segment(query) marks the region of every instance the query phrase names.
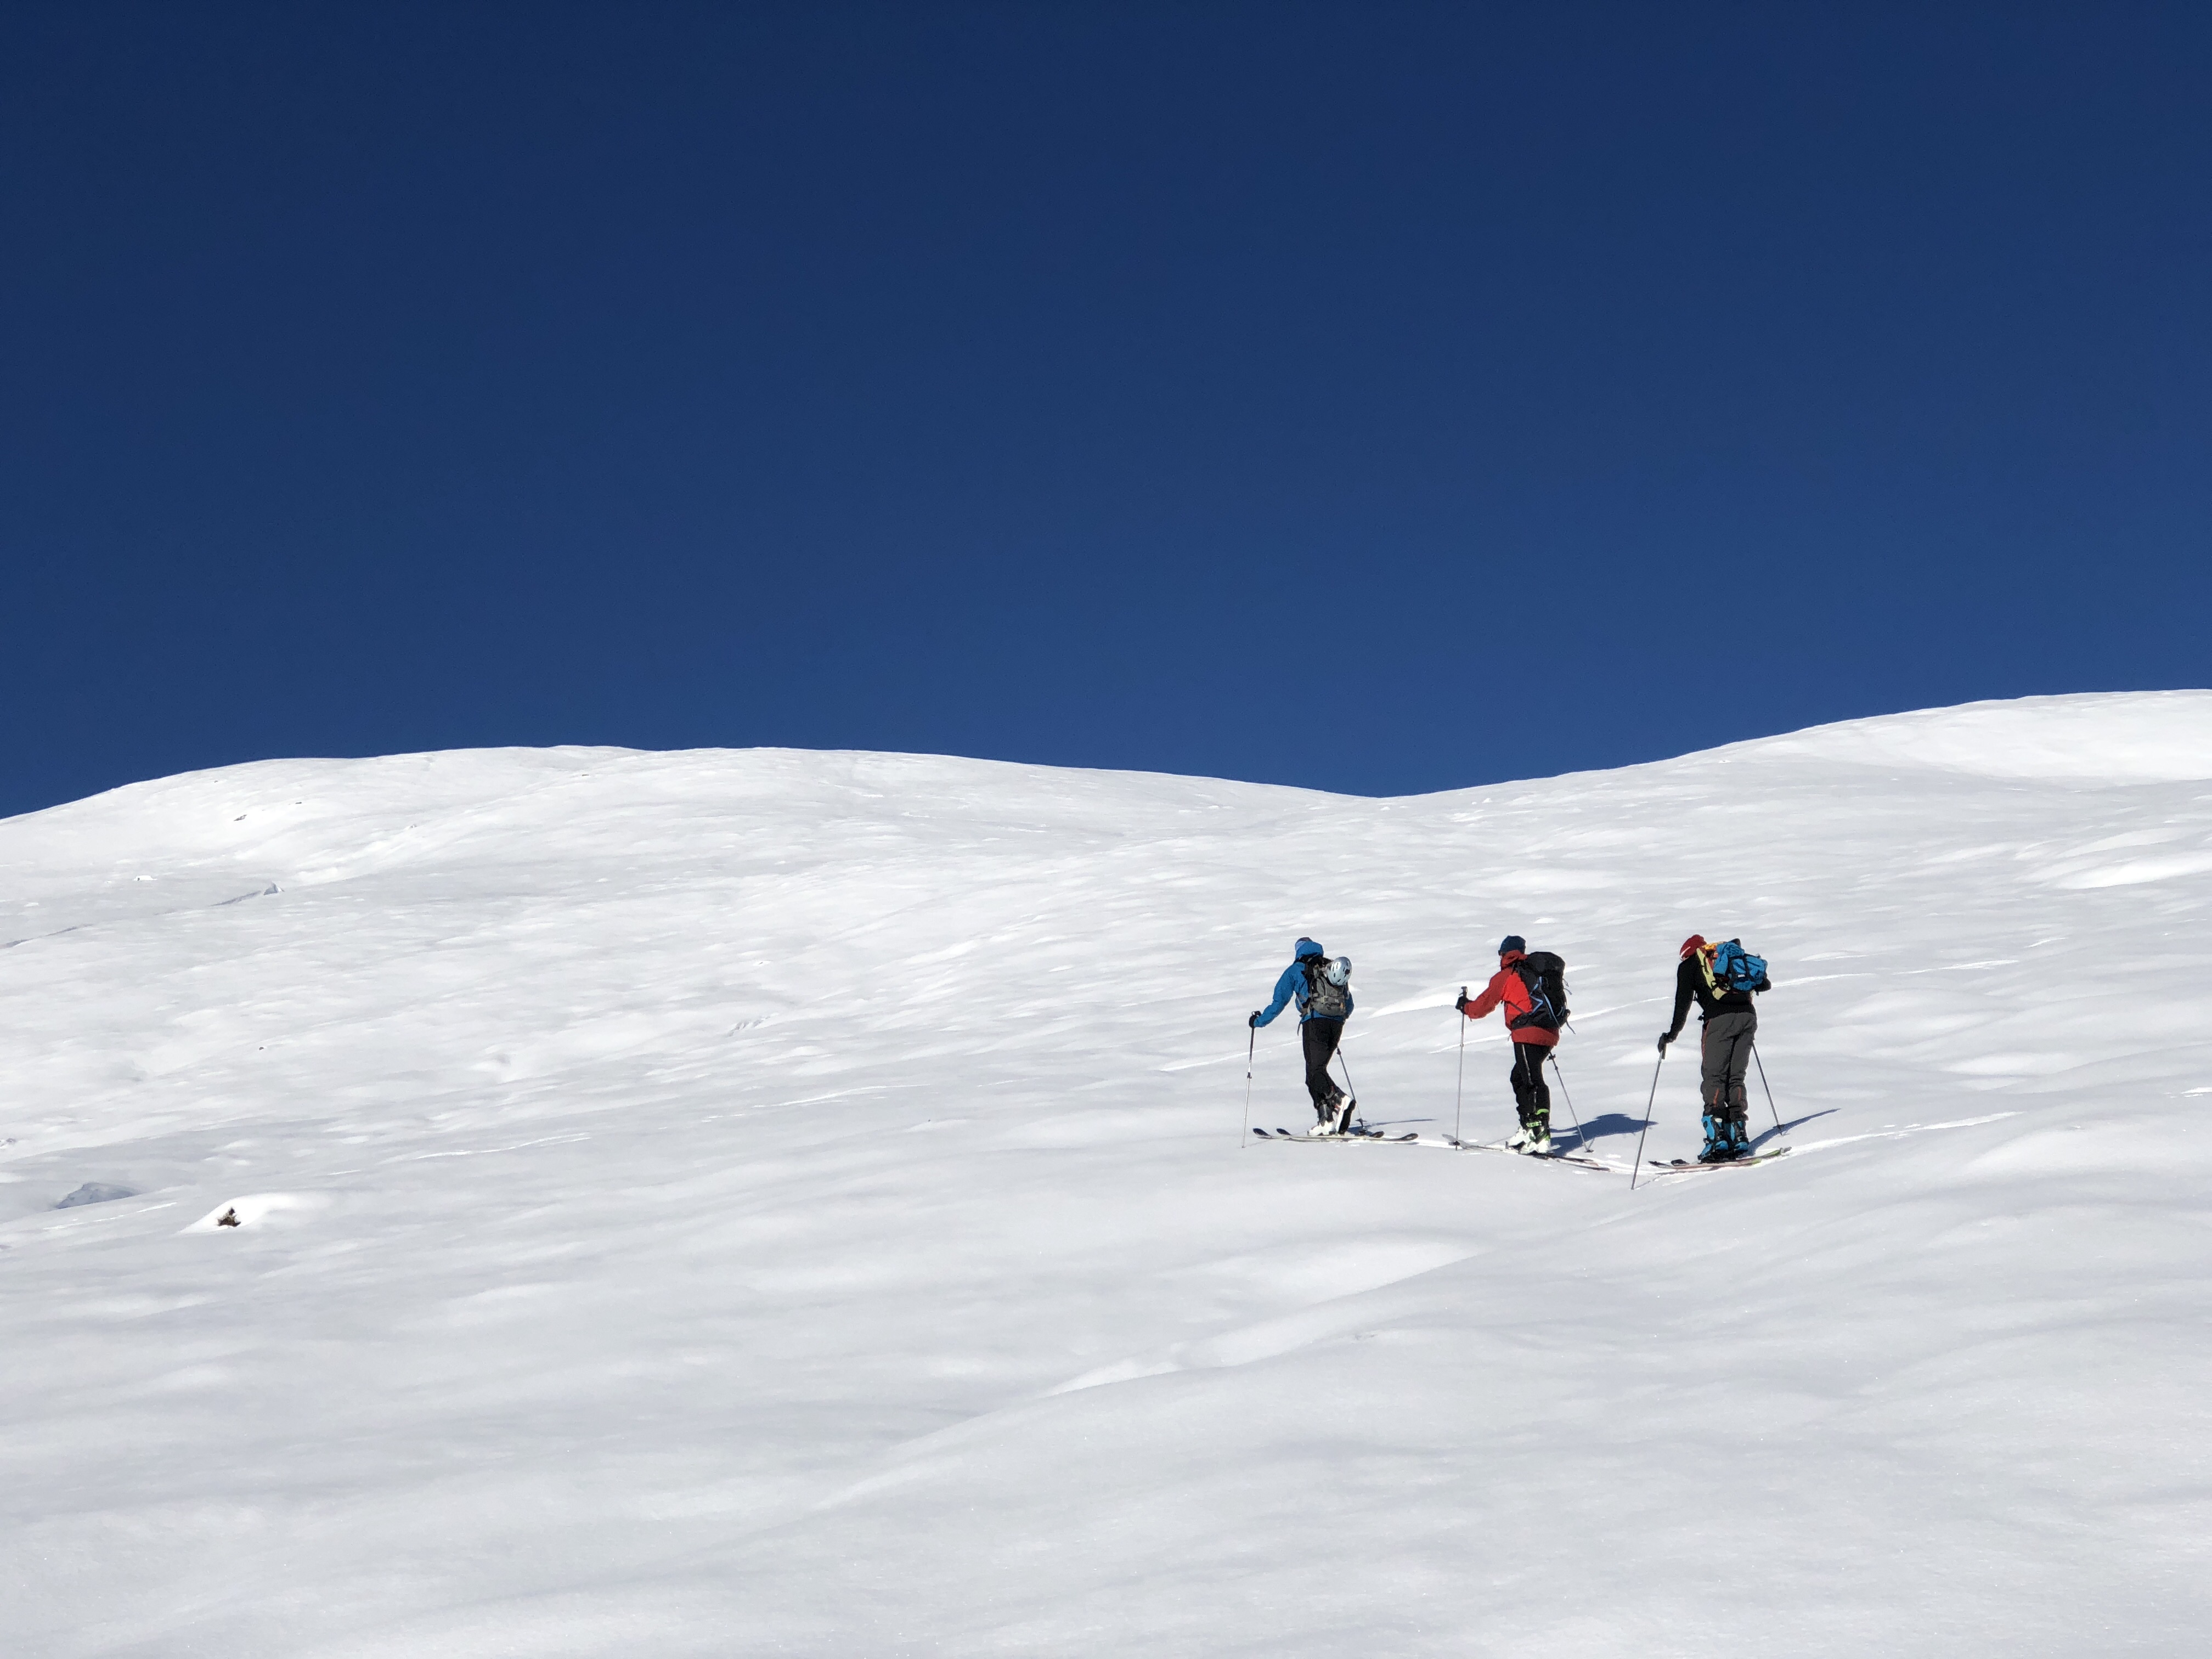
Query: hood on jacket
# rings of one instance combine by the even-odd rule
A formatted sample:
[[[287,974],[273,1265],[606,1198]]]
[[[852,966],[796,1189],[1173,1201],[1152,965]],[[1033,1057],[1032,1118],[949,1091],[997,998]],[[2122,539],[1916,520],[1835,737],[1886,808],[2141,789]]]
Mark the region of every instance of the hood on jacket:
[[[1520,950],[1510,950],[1500,953],[1500,969],[1510,968],[1525,958],[1526,952]]]
[[[1309,957],[1317,957],[1325,954],[1322,945],[1311,939],[1301,937],[1297,942],[1294,951],[1294,958],[1300,961]]]

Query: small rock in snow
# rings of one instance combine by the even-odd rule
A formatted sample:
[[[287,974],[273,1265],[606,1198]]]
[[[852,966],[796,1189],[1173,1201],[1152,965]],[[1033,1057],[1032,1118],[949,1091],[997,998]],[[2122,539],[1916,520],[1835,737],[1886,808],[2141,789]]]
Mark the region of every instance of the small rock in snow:
[[[82,1185],[58,1201],[54,1208],[60,1209],[115,1200],[136,1195],[135,1190],[123,1186],[97,1182],[88,1182]]]

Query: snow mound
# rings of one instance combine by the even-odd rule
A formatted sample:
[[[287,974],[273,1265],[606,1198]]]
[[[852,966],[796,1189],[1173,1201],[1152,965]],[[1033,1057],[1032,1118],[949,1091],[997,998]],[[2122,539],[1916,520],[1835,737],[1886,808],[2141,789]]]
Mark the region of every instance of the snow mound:
[[[2206,1201],[2212,1157],[2212,698],[2193,692],[1994,703],[1830,727],[1650,766],[1382,802],[1200,780],[890,755],[564,750],[267,763],[152,782],[0,824],[0,1504],[8,1542],[0,1650],[49,1656],[803,1655],[1530,1656],[2194,1652],[2212,1607]],[[1504,1035],[1449,1009],[1508,931],[1565,956],[1574,1006],[1554,1122],[1620,1162],[1696,1146],[1694,1057],[1655,1053],[1683,935],[1741,936],[1773,963],[1753,1127],[1791,1157],[1722,1176],[1624,1177],[1437,1146],[1510,1127]],[[1246,1133],[1246,1024],[1302,932],[1359,963],[1346,1055],[1368,1120],[1419,1143],[1270,1146]],[[1295,1030],[1280,1021],[1253,1042],[1252,1123],[1304,1123]],[[46,1208],[88,1165],[128,1176],[137,1201]]]
[[[1992,702],[1836,724],[1712,751],[1716,757],[1797,757],[1867,766],[1920,765],[2002,779],[2099,781],[2111,782],[2183,782],[2212,780],[2212,690],[2194,690],[2040,697]]]
[[[220,1203],[184,1231],[191,1233],[210,1233],[225,1230],[261,1225],[274,1218],[302,1215],[326,1207],[331,1200],[327,1195],[313,1194],[266,1193],[249,1194]]]

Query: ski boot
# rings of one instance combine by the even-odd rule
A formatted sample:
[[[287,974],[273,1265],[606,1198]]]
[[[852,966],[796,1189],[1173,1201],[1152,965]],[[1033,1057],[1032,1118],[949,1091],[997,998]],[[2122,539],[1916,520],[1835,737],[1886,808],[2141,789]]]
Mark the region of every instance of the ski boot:
[[[1520,1123],[1513,1135],[1505,1143],[1506,1148],[1516,1152],[1523,1151],[1533,1139],[1529,1124],[1524,1121]]]
[[[1553,1150],[1553,1144],[1548,1127],[1548,1116],[1547,1112],[1540,1110],[1531,1117],[1525,1129],[1527,1139],[1522,1150],[1530,1155],[1548,1155]]]
[[[1333,1118],[1332,1133],[1341,1134],[1351,1133],[1357,1106],[1356,1098],[1346,1094],[1341,1097]]]
[[[1731,1105],[1728,1116],[1726,1126],[1728,1136],[1729,1155],[1732,1159],[1751,1157],[1753,1149],[1747,1127],[1746,1108],[1741,1104]]]
[[[1700,1164],[1711,1164],[1728,1161],[1735,1155],[1730,1148],[1729,1132],[1725,1117],[1718,1112],[1708,1110],[1701,1119],[1705,1141],[1696,1160]]]

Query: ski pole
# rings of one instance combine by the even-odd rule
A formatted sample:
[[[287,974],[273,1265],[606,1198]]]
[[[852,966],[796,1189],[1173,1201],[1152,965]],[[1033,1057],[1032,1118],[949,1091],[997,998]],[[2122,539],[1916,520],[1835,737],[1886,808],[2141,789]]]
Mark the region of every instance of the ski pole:
[[[1347,1093],[1351,1104],[1356,1105],[1356,1087],[1352,1082],[1343,1048],[1340,1046],[1335,1052],[1335,1058],[1345,1074]],[[1348,1116],[1345,1124],[1348,1129],[1350,1121]]]
[[[1256,1042],[1256,1029],[1248,1025],[1248,1088],[1244,1110],[1243,1125],[1240,1131],[1240,1151],[1249,1141],[1249,1118],[1252,1095],[1253,1064]]]
[[[1559,1084],[1562,1096],[1567,1106],[1577,1132],[1578,1151],[1587,1151],[1587,1141],[1581,1127],[1565,1081],[1563,1073],[1554,1054],[1548,1057]]]
[[[1652,1106],[1656,1100],[1656,1087],[1667,1051],[1665,1044],[1661,1046],[1659,1061],[1655,1066],[1654,1078],[1647,1101],[1646,1116],[1638,1139],[1634,1168],[1632,1172],[1632,1191],[1635,1189],[1643,1164],[1642,1154],[1646,1136],[1652,1120]]]
[[[1461,1106],[1463,1091],[1464,1057],[1464,1040],[1468,1023],[1463,1010],[1455,1004],[1455,1011],[1459,1016],[1458,1066],[1455,1095],[1455,1127],[1453,1139],[1455,1144],[1461,1140]],[[1461,1002],[1464,1003],[1467,987],[1462,986],[1460,994]]]
[[[1762,1088],[1770,1102],[1770,1112],[1773,1116],[1778,1133],[1782,1133],[1782,1128],[1771,1092],[1764,1072],[1763,1062],[1759,1057],[1754,1039],[1751,1045],[1752,1052],[1762,1081]]]

